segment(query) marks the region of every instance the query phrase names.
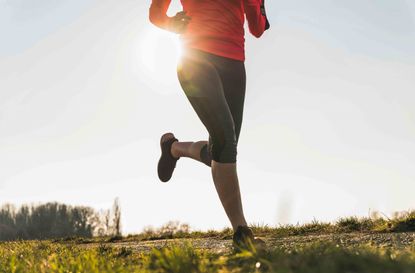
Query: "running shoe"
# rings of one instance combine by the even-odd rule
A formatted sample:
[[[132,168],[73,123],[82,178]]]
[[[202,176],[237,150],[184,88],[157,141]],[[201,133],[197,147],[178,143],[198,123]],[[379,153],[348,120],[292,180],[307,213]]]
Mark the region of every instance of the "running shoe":
[[[171,153],[171,147],[174,142],[179,140],[172,134],[174,133],[166,133],[164,134],[163,134],[160,140],[161,154],[161,156],[158,163],[158,174],[159,178],[162,182],[166,182],[169,181],[175,168],[177,160],[181,157],[175,158]]]
[[[233,237],[233,246],[236,251],[248,250],[255,251],[260,251],[265,250],[266,246],[265,242],[261,239],[257,237],[254,237],[252,230],[247,226],[238,226],[236,231],[234,232]]]

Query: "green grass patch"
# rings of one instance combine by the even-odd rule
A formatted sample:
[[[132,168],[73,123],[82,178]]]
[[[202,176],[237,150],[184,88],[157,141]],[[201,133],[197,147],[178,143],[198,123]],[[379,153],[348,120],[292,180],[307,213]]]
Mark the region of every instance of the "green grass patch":
[[[134,250],[134,242],[175,238],[201,238],[232,239],[232,229],[201,231],[191,231],[188,225],[171,222],[158,229],[149,228],[139,234],[123,237],[119,236],[90,238],[69,237],[55,240],[43,241],[20,241],[0,243],[0,273],[19,272],[26,273],[73,272],[103,273],[110,272],[125,272],[188,273],[192,272],[211,273],[273,272],[280,273],[339,273],[349,272],[358,273],[362,272],[415,273],[415,244],[395,248],[380,237],[379,242],[374,240],[367,244],[336,240],[331,242],[321,241],[301,241],[301,235],[320,234],[335,234],[360,232],[378,233],[415,232],[415,211],[394,214],[392,218],[375,217],[365,218],[351,217],[341,218],[332,224],[316,221],[302,225],[284,225],[276,227],[254,224],[250,225],[256,235],[271,238],[290,236],[298,236],[293,243],[277,245],[265,252],[245,251],[240,253],[228,252],[220,254],[212,250],[194,248],[191,240],[179,244],[168,241],[162,249],[153,248],[150,252],[141,252]],[[120,242],[132,242],[133,248],[125,247],[131,243],[117,244]]]
[[[0,244],[0,272],[44,273],[55,272],[86,272],[90,273],[123,272],[187,273],[196,272],[206,273],[247,272],[306,273],[316,272],[321,273],[351,272],[356,273],[381,273],[411,273],[415,272],[415,248],[400,251],[366,245],[357,247],[340,246],[332,243],[317,243],[302,247],[286,248],[276,248],[260,253],[248,251],[237,253],[232,252],[224,255],[194,248],[190,243],[179,245],[170,244],[161,249],[153,249],[148,253],[139,253],[123,247],[117,248],[102,244],[92,248],[86,248],[75,243],[71,244],[62,244],[49,241],[31,241],[29,242],[9,242]]]

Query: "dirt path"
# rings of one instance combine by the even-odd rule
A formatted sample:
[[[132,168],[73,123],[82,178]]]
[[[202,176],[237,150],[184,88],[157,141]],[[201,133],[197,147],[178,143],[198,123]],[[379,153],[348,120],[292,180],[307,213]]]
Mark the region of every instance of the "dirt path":
[[[268,247],[272,248],[276,247],[289,248],[298,247],[317,242],[332,242],[341,245],[353,246],[370,244],[393,249],[411,249],[415,251],[415,232],[409,232],[407,233],[356,233],[334,234],[318,235],[290,236],[281,238],[267,237],[261,237],[266,242]],[[202,238],[200,239],[166,239],[160,240],[115,242],[111,243],[94,243],[84,244],[85,247],[96,247],[103,245],[119,248],[124,247],[139,252],[147,252],[154,248],[161,248],[173,244],[184,244],[189,241],[195,247],[199,249],[203,249],[218,253],[228,253],[231,249],[232,241],[215,238]]]

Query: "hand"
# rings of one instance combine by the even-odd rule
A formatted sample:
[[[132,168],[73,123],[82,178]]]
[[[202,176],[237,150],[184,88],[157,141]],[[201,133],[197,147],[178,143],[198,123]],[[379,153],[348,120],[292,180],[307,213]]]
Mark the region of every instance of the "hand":
[[[266,22],[265,26],[265,30],[267,30],[271,27],[270,26],[266,13],[265,6],[265,0],[262,0],[262,2],[260,6],[260,9],[261,13],[265,18]]]
[[[172,17],[169,18],[169,20],[167,28],[170,31],[175,33],[180,34],[184,33],[191,19],[192,18],[186,15],[186,11],[182,11],[177,13],[176,14],[176,15]]]

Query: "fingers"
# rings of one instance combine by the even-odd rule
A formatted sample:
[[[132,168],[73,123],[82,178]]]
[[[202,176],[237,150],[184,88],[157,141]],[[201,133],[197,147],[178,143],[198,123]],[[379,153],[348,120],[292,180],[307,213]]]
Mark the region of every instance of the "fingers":
[[[177,20],[187,22],[191,20],[191,17],[185,14],[187,13],[186,11],[182,11],[177,13],[176,13],[175,17]]]
[[[186,11],[183,11],[176,13],[176,15],[172,17],[170,17],[170,21],[169,26],[170,31],[174,32],[179,34],[184,33],[191,19],[191,17],[187,15],[186,16]]]

